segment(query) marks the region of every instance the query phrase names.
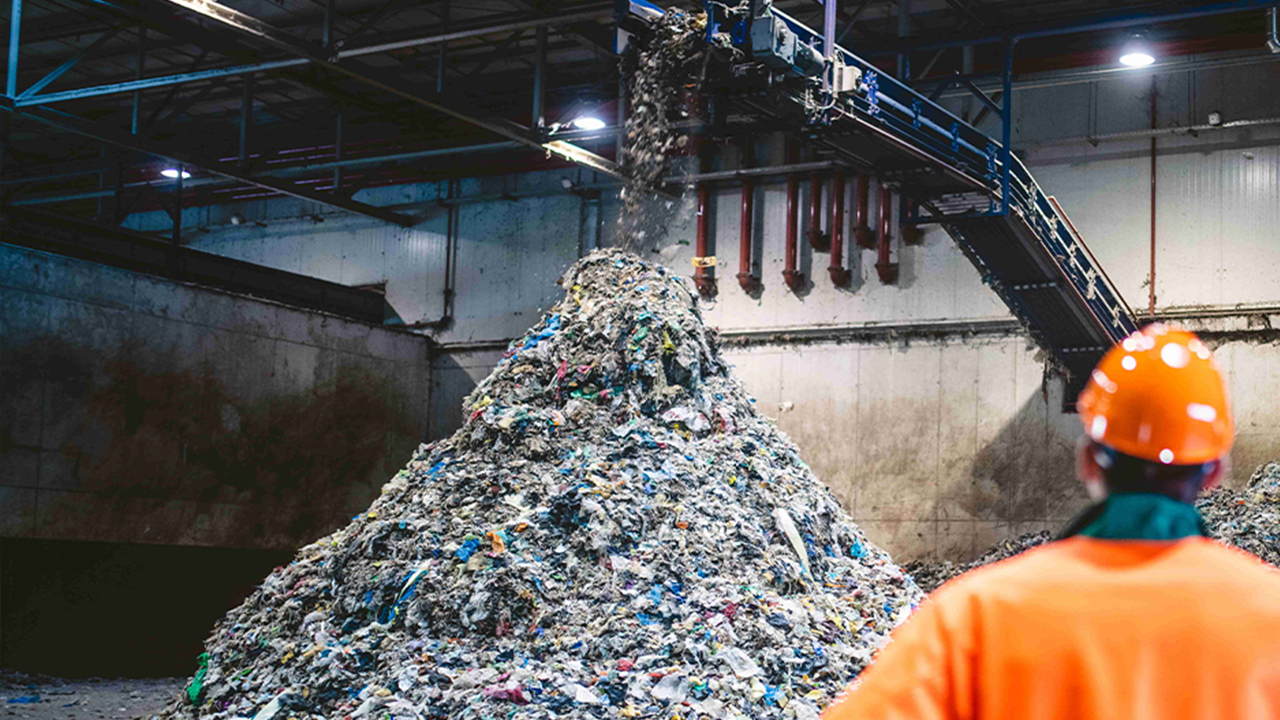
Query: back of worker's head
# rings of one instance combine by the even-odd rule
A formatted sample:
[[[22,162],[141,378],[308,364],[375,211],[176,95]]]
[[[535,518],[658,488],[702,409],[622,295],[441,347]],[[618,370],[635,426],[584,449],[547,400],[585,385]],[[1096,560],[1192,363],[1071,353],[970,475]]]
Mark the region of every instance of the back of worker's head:
[[[1078,473],[1095,498],[1110,493],[1150,492],[1162,494],[1189,503],[1201,489],[1211,487],[1219,481],[1235,435],[1228,396],[1222,372],[1208,347],[1193,334],[1155,322],[1111,349],[1101,360],[1081,394],[1077,405],[1086,433],[1078,458]]]

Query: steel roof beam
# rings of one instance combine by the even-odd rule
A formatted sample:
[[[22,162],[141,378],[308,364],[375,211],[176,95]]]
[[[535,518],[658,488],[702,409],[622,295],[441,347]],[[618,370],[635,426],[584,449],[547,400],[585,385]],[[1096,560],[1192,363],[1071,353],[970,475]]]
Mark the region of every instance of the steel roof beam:
[[[96,40],[50,72],[38,81],[20,93],[17,97],[27,97],[35,95],[85,59],[91,56],[105,44],[117,35],[126,26],[118,25],[103,32]]]
[[[614,57],[615,55],[610,47],[605,47],[598,42],[583,34],[571,30],[560,33],[598,56]],[[529,12],[538,12],[538,8],[532,4],[523,0],[506,0],[507,4],[519,10]]]
[[[487,117],[459,105],[448,104],[418,95],[415,90],[395,78],[385,77],[368,69],[357,69],[340,63],[339,58],[348,51],[330,54],[329,50],[279,30],[260,20],[211,0],[165,0],[174,5],[184,8],[237,30],[248,36],[280,48],[323,67],[423,107],[473,125],[528,146],[553,152],[577,164],[616,177],[624,177],[619,168],[609,160],[565,141],[544,142],[540,133],[503,118]]]
[[[944,39],[930,38],[909,38],[891,41],[859,43],[856,54],[865,57],[897,53],[907,50],[915,51],[998,43],[1103,30],[1137,27],[1225,14],[1263,10],[1275,5],[1277,0],[1226,0],[1219,2],[1191,5],[1172,10],[1156,8],[1150,9],[1136,9],[1039,26],[1012,27],[1005,29],[986,27],[984,32],[967,36],[951,33]]]
[[[180,148],[154,140],[144,141],[136,137],[60,112],[38,108],[20,108],[0,103],[0,109],[22,118],[26,118],[63,131],[73,133],[123,150],[164,159],[247,184],[286,195],[407,227],[414,221],[408,216],[364,203],[310,190],[275,178],[256,176],[230,168],[223,164],[195,156]]]
[[[612,18],[614,14],[613,8],[604,8],[530,17],[526,15],[516,19],[505,20],[495,24],[491,22],[479,23],[461,27],[445,32],[347,48],[343,48],[338,55],[341,59],[414,47],[437,44],[486,35],[504,33],[541,27]]]
[[[35,95],[20,99],[15,103],[19,107],[29,107],[114,94],[118,94],[169,86],[192,82],[236,76],[307,65],[311,61],[300,58],[294,58],[244,65],[232,66],[201,71],[175,74],[76,89],[41,95]]]
[[[241,37],[233,33],[218,30],[191,23],[155,7],[142,7],[119,0],[77,0],[81,3],[100,8],[117,17],[121,17],[146,26],[174,39],[214,51],[241,62],[251,62],[259,59],[259,54],[243,45]]]
[[[303,66],[312,63],[311,59],[300,57],[232,66],[191,73],[180,73],[137,80],[79,88],[61,92],[26,97],[18,104],[23,107],[48,104],[163,87],[190,82]],[[553,25],[601,17],[600,10],[556,15],[486,26],[475,27],[393,42],[344,48],[338,51],[337,59],[345,59],[421,45],[436,44],[452,40]],[[308,54],[322,52],[322,48],[289,35],[291,43],[306,47]],[[180,31],[168,24],[157,28],[166,35]],[[114,7],[105,0],[84,0],[99,5]],[[205,45],[202,38],[187,40],[201,46]]]

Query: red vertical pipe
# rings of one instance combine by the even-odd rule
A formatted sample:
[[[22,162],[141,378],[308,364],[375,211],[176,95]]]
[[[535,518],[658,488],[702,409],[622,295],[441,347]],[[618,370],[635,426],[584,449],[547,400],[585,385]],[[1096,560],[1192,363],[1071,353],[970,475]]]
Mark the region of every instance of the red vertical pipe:
[[[798,225],[797,209],[798,199],[798,176],[794,173],[789,173],[787,179],[785,259],[784,279],[788,287],[793,291],[798,291],[802,286],[802,276],[797,269],[798,245],[797,241]]]
[[[697,191],[696,251],[694,282],[700,294],[704,296],[713,296],[716,292],[716,284],[713,267],[701,263],[708,255],[709,193],[708,184],[698,184]]]
[[[865,174],[859,174],[857,181],[857,195],[855,208],[854,227],[855,239],[858,246],[865,248],[874,247],[874,240],[869,224],[869,193],[870,177]]]
[[[844,176],[842,170],[836,170],[832,182],[831,194],[832,198],[832,222],[830,230],[830,255],[829,274],[833,284],[838,287],[842,287],[848,284],[851,278],[851,272],[843,267],[844,196],[845,192]]]
[[[759,280],[752,274],[752,259],[753,229],[754,209],[753,211],[754,189],[753,181],[749,177],[743,179],[741,206],[740,239],[739,257],[740,257],[739,271],[737,278],[741,288],[746,292],[753,293],[759,289]]]
[[[891,224],[892,190],[882,185],[880,189],[879,204],[879,226],[877,271],[882,283],[889,284],[896,282],[897,278],[898,264],[890,262],[890,230]]]
[[[1149,282],[1149,313],[1153,318],[1155,314],[1156,292],[1156,232],[1157,210],[1156,204],[1157,192],[1157,181],[1156,138],[1153,134],[1150,140],[1150,259]],[[1157,79],[1153,74],[1151,92],[1151,122],[1152,130],[1156,129],[1157,123]]]
[[[918,245],[922,239],[922,233],[918,225],[907,223],[908,219],[914,217],[916,212],[916,201],[901,195],[899,199],[900,209],[900,219],[899,238],[901,243],[907,245]]]
[[[810,226],[807,234],[812,248],[819,251],[825,250],[827,246],[827,239],[821,229],[822,210],[821,206],[822,186],[822,180],[818,173],[814,172],[810,176]]]

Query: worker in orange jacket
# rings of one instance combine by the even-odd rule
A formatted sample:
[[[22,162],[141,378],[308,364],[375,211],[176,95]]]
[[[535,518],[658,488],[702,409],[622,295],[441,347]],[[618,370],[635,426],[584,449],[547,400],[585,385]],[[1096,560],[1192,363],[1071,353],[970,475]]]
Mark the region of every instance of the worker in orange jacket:
[[[1077,473],[1097,503],[1074,521],[1057,541],[959,577],[941,588],[906,622],[855,685],[825,712],[824,720],[936,719],[1089,720],[1280,718],[1280,574],[1253,557],[1211,541],[1192,503],[1199,492],[1218,483],[1233,439],[1233,424],[1221,370],[1207,347],[1192,334],[1155,324],[1125,339],[1102,359],[1078,401],[1085,430],[1077,460]]]

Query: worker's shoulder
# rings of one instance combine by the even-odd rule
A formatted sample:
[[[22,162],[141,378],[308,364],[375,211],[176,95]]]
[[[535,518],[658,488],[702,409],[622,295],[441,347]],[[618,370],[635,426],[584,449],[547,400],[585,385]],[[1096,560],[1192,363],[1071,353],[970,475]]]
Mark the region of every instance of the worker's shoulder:
[[[1038,584],[1038,578],[1050,576],[1063,565],[1063,546],[1057,542],[1051,542],[1027,550],[1015,556],[973,569],[948,581],[931,594],[931,601],[946,604],[967,604],[965,598],[973,600],[983,597],[996,589],[1007,590],[1019,587],[1029,588]]]
[[[1034,547],[1019,554],[972,570],[956,578],[948,584],[960,587],[980,587],[987,582],[1003,580],[1007,578],[1018,578],[1023,579],[1034,577],[1040,570],[1059,567],[1066,552],[1066,545],[1056,540]]]
[[[947,584],[949,588],[963,594],[980,595],[997,589],[1008,590],[1016,587],[1031,588],[1045,583],[1057,585],[1090,578],[1101,567],[1131,566],[1134,560],[1145,562],[1156,559],[1149,548],[1134,547],[1125,541],[1104,541],[1085,538],[1072,538],[1044,544],[1013,557],[970,571]],[[1214,587],[1230,593],[1230,588],[1245,589],[1271,588],[1277,592],[1266,594],[1280,605],[1280,570],[1263,562],[1247,552],[1204,538],[1195,538],[1182,541],[1170,547],[1162,559],[1174,562],[1206,583],[1197,583],[1202,587]],[[1128,562],[1116,562],[1127,556]],[[1137,553],[1136,559],[1128,553]]]
[[[1213,540],[1199,539],[1188,545],[1187,550],[1207,571],[1239,577],[1242,581],[1268,584],[1280,590],[1280,569],[1266,563],[1257,557],[1241,549],[1225,545]]]

